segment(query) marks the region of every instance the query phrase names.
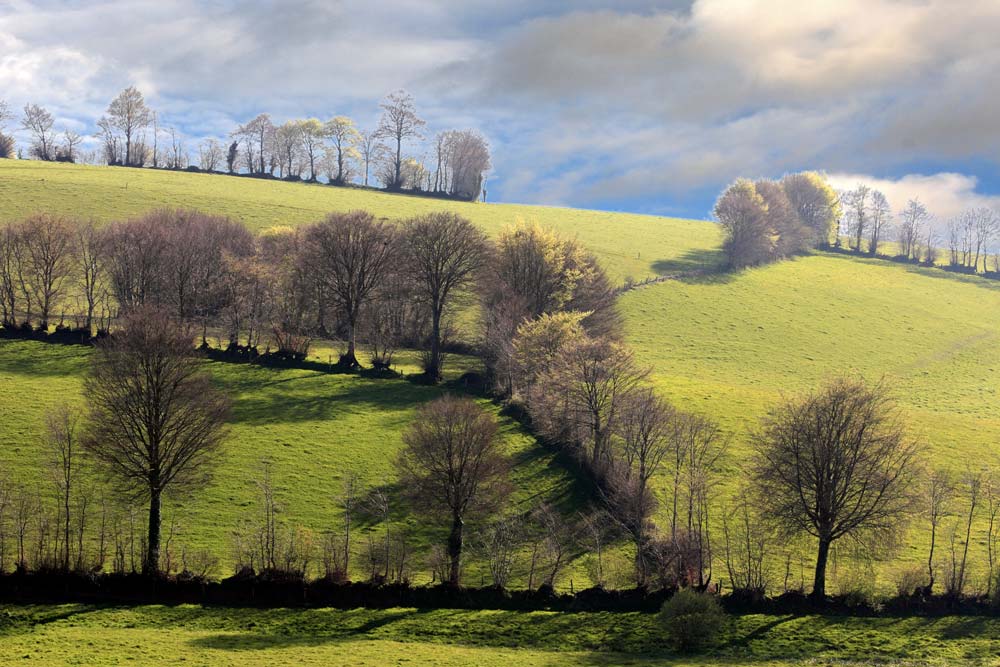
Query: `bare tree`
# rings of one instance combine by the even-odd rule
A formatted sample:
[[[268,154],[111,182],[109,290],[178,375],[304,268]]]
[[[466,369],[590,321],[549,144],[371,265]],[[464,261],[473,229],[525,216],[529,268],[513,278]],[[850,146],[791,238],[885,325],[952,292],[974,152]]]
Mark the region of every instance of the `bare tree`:
[[[386,148],[381,142],[381,134],[377,131],[372,131],[367,130],[359,132],[356,146],[364,166],[364,175],[363,184],[368,187],[369,183],[370,168],[373,163],[377,163],[381,160]]]
[[[122,324],[122,329],[107,341],[100,343],[85,384],[89,422],[83,445],[126,493],[148,500],[148,528],[143,573],[154,576],[159,570],[162,495],[171,489],[192,487],[205,483],[210,465],[217,456],[225,433],[224,422],[228,413],[228,401],[214,387],[193,353],[191,332],[158,310],[143,308],[132,311]]]
[[[222,163],[224,159],[224,149],[218,140],[214,139],[203,140],[199,145],[199,167],[204,171],[214,172]]]
[[[823,177],[813,171],[785,176],[780,182],[800,220],[811,232],[813,246],[828,244],[840,214],[838,197]]]
[[[908,258],[915,257],[915,248],[919,245],[919,241],[924,225],[929,221],[930,216],[925,206],[915,199],[911,199],[904,210],[899,214],[900,220],[898,235],[901,255]]]
[[[73,266],[74,241],[72,223],[62,218],[43,214],[30,217],[21,223],[22,238],[28,261],[25,268],[34,303],[38,306],[39,326],[45,330],[49,325],[50,317],[59,301],[64,296],[66,284],[71,274]]]
[[[482,189],[484,176],[491,167],[490,155],[488,143],[480,133],[474,130],[452,130],[440,134],[436,144],[438,165],[435,174],[435,189],[471,201],[477,200]]]
[[[982,473],[970,469],[965,472],[958,487],[966,493],[968,501],[968,512],[966,516],[964,537],[961,556],[957,556],[956,549],[957,525],[952,532],[951,539],[951,559],[949,576],[946,582],[946,591],[949,595],[957,597],[962,595],[967,583],[967,570],[968,556],[973,524],[980,506],[984,482]]]
[[[356,351],[356,335],[362,308],[385,279],[393,261],[395,247],[392,230],[384,224],[376,221],[370,213],[355,210],[355,212],[330,214],[324,221],[310,228],[307,233],[308,260],[315,277],[324,283],[339,310],[345,318],[348,329],[348,349],[340,364],[353,368],[358,366]]]
[[[301,148],[309,165],[309,182],[317,182],[317,176],[316,162],[320,155],[320,150],[324,141],[328,135],[328,127],[316,119],[309,119],[298,122],[300,143]]]
[[[865,532],[891,530],[902,520],[910,506],[910,492],[916,448],[907,438],[885,384],[868,385],[861,381],[841,379],[799,399],[789,401],[773,409],[754,438],[756,460],[753,474],[765,510],[788,532],[803,530],[818,539],[818,548],[812,596],[823,600],[826,592],[826,569],[831,544],[845,536],[859,537]]]
[[[887,197],[880,191],[874,189],[871,193],[870,213],[869,245],[868,250],[869,254],[873,256],[877,254],[880,242],[886,234],[886,231],[891,221],[892,212]]]
[[[931,530],[927,564],[928,572],[928,583],[925,590],[929,595],[932,591],[935,582],[934,567],[934,557],[938,530],[943,516],[954,492],[954,486],[950,474],[942,470],[937,470],[931,473],[927,481],[927,490],[925,498],[926,510]]]
[[[77,147],[82,143],[82,137],[77,133],[71,130],[67,129],[63,131],[63,145],[57,150],[56,155],[57,159],[67,162],[73,163],[77,161],[78,157]]]
[[[53,116],[44,108],[36,104],[31,104],[24,107],[21,128],[31,133],[33,143],[31,149],[31,154],[38,159],[46,161],[53,160],[55,156],[54,139],[52,129],[54,122]]]
[[[776,235],[768,220],[766,203],[752,182],[740,178],[721,195],[714,208],[714,215],[724,229],[725,238],[723,246],[730,268],[740,268],[757,265],[769,261],[773,258],[776,247],[775,239]]]
[[[605,339],[583,339],[560,350],[547,372],[540,377],[528,403],[540,431],[555,442],[580,448],[583,460],[599,478],[610,472],[613,461],[612,436],[618,426],[623,409],[649,372],[638,368],[630,351],[621,344]]]
[[[403,142],[412,138],[418,138],[422,136],[420,129],[426,123],[416,115],[412,95],[400,89],[390,94],[380,105],[383,111],[379,123],[377,132],[379,136],[395,142],[395,153],[392,161],[393,177],[389,188],[399,188],[403,185],[402,170],[403,163],[402,148]]]
[[[140,147],[137,141],[138,135],[148,127],[152,118],[152,112],[146,104],[143,96],[139,90],[133,86],[129,86],[120,93],[110,104],[107,110],[107,118],[110,126],[120,132],[124,138],[124,166],[143,166],[145,159],[145,147]]]
[[[479,550],[488,564],[491,577],[494,586],[502,589],[507,587],[511,578],[518,553],[523,541],[523,522],[518,516],[508,516],[489,523],[479,534]]]
[[[441,378],[442,356],[442,319],[458,293],[472,284],[475,276],[486,264],[489,254],[489,245],[484,233],[467,220],[453,213],[431,213],[405,222],[403,239],[406,269],[418,298],[428,309],[431,322],[430,353],[425,365],[425,375],[433,382]]]
[[[847,217],[847,225],[849,234],[853,237],[853,244],[855,251],[861,252],[862,243],[869,226],[869,215],[871,188],[863,184],[858,184],[854,190],[845,193],[844,202],[845,213]]]
[[[49,456],[49,465],[59,500],[59,514],[62,532],[59,542],[62,549],[60,556],[60,565],[63,571],[70,571],[71,560],[73,500],[82,465],[79,438],[79,416],[65,406],[61,406],[48,415],[46,439]]]
[[[671,436],[677,435],[674,425],[676,410],[649,388],[642,388],[627,394],[615,427],[618,438],[619,451],[612,469],[612,478],[607,495],[613,513],[619,518],[635,545],[637,582],[640,587],[646,584],[648,573],[648,541],[651,530],[651,519],[658,503],[650,487],[650,481],[661,469],[671,449]]]
[[[502,452],[495,418],[471,400],[451,397],[446,395],[424,406],[405,432],[403,438],[405,447],[397,461],[405,487],[412,491],[418,503],[434,512],[445,511],[450,521],[450,531],[447,544],[450,561],[449,584],[459,585],[464,540],[465,520],[471,516],[488,513],[507,492],[508,462]]]
[[[230,135],[244,142],[247,171],[251,174],[262,174],[266,172],[268,147],[272,142],[271,138],[276,130],[268,114],[260,114],[249,122],[239,127]]]
[[[357,145],[363,140],[352,120],[345,116],[338,116],[325,123],[325,134],[329,139],[335,152],[336,168],[336,176],[331,180],[338,185],[345,183],[345,169],[349,160],[354,159],[357,154]],[[366,166],[365,182],[367,186],[367,170],[371,147],[363,148],[366,156],[365,160]],[[371,136],[366,139],[373,141],[378,140]]]

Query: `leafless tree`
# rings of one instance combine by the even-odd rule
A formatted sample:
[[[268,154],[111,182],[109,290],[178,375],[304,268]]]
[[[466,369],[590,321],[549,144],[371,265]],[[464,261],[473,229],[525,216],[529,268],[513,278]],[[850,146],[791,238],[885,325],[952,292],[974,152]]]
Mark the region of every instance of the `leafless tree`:
[[[78,158],[77,148],[82,142],[82,137],[77,133],[71,130],[67,129],[63,131],[63,141],[62,146],[57,149],[56,154],[57,159],[72,163],[76,162]]]
[[[755,504],[751,494],[745,490],[739,494],[734,507],[723,515],[723,529],[726,567],[733,590],[758,598],[764,598],[770,578],[770,572],[766,561],[770,545],[768,530],[754,508]]]
[[[514,516],[507,516],[492,522],[480,531],[478,536],[479,548],[483,558],[488,564],[493,585],[498,588],[506,588],[509,584],[517,557],[523,541],[523,523],[520,517]]]
[[[951,553],[949,577],[946,582],[946,592],[952,596],[961,596],[967,584],[967,572],[968,554],[972,532],[972,527],[981,504],[984,481],[982,473],[968,469],[965,473],[958,487],[965,492],[968,502],[968,512],[966,516],[964,537],[961,556],[957,556],[956,542],[958,525],[952,532],[951,539]]]
[[[507,492],[508,462],[502,452],[495,418],[471,400],[451,397],[446,395],[424,406],[404,433],[405,446],[397,462],[405,487],[412,491],[419,506],[427,508],[433,513],[442,512],[449,518],[450,530],[447,545],[450,561],[449,584],[459,585],[466,518],[491,512]]]
[[[880,242],[885,237],[887,229],[891,222],[892,211],[887,198],[881,191],[873,190],[871,193],[871,199],[869,211],[869,243],[868,252],[873,256],[877,254]]]
[[[381,134],[377,131],[364,130],[359,133],[356,146],[360,154],[361,160],[364,166],[364,174],[363,185],[368,186],[371,165],[377,163],[381,160],[386,148],[381,142]]]
[[[776,258],[789,256],[807,249],[813,245],[813,232],[804,225],[781,183],[766,179],[755,182],[754,187],[757,194],[763,199],[767,212],[768,225],[773,231],[776,237],[773,252]]]
[[[869,216],[871,188],[863,184],[858,184],[854,190],[845,193],[843,203],[847,220],[848,231],[853,239],[853,246],[856,251],[860,252],[862,248],[862,242],[869,228]]]
[[[0,323],[5,327],[13,327],[17,325],[17,318],[18,310],[21,306],[21,282],[26,270],[27,257],[20,228],[11,224],[0,226],[0,315],[2,319]],[[25,308],[30,314],[30,302]]]
[[[203,140],[199,145],[199,167],[204,171],[214,172],[222,163],[224,159],[224,149],[218,140],[214,139]]]
[[[107,110],[107,118],[109,126],[122,134],[124,138],[124,166],[143,166],[145,159],[145,146],[139,146],[138,135],[148,127],[152,119],[151,112],[139,90],[133,86],[129,86],[120,93],[110,104]]]
[[[175,488],[190,488],[204,483],[212,462],[217,457],[225,433],[224,424],[228,411],[228,401],[212,385],[209,377],[193,354],[191,332],[157,309],[143,308],[132,311],[112,338],[99,344],[84,388],[88,403],[88,428],[83,445],[126,493],[149,500],[148,529],[143,572],[151,576],[159,572],[161,513],[161,500],[164,493]]]
[[[622,345],[606,339],[585,339],[567,346],[559,352],[548,371],[540,377],[529,400],[529,405],[540,432],[556,442],[581,448],[582,458],[596,476],[602,477],[612,468],[612,435],[619,422],[622,410],[648,373],[635,364],[632,353]]]
[[[268,114],[260,114],[247,123],[238,127],[231,135],[244,143],[247,171],[252,174],[262,174],[266,172],[268,157],[268,150],[275,128]]]
[[[903,519],[911,504],[910,493],[916,447],[907,438],[887,386],[881,383],[869,386],[862,381],[841,379],[826,385],[816,392],[784,403],[772,410],[753,440],[757,456],[753,473],[763,507],[788,532],[802,530],[818,539],[818,548],[813,589],[813,598],[824,599],[826,590],[826,569],[831,544],[845,536],[857,537],[866,532],[891,530]]]
[[[835,228],[839,215],[839,201],[836,194],[823,177],[813,172],[786,175],[780,182],[801,223],[811,231],[811,245],[821,245],[829,243],[831,235]]]
[[[63,218],[44,214],[40,214],[29,217],[21,224],[21,236],[27,262],[23,269],[27,275],[27,283],[32,293],[31,300],[38,306],[39,326],[44,329],[48,328],[51,316],[60,299],[64,296],[67,283],[72,273],[75,247],[72,223]]]
[[[650,487],[650,481],[663,467],[671,448],[671,437],[677,435],[675,426],[676,410],[649,388],[642,388],[626,394],[618,419],[614,426],[617,437],[618,451],[612,467],[612,476],[606,494],[612,512],[624,526],[635,546],[637,584],[642,587],[646,584],[648,573],[648,541],[651,530],[651,518],[657,506],[657,501]]]
[[[343,184],[345,180],[345,169],[349,160],[357,156],[356,146],[363,140],[371,141],[373,146],[378,139],[371,135],[363,139],[356,129],[352,120],[344,116],[339,116],[332,119],[325,124],[325,136],[329,138],[335,152],[336,170],[336,175],[331,181],[337,184]],[[362,147],[365,158],[366,168],[365,183],[367,186],[367,169],[372,147]]]
[[[72,522],[74,495],[77,491],[82,465],[79,437],[80,428],[78,415],[66,406],[60,406],[47,416],[46,443],[49,456],[49,465],[59,500],[59,515],[62,533],[59,542],[62,549],[60,556],[60,565],[63,571],[69,571],[71,566]]]
[[[930,216],[925,206],[915,199],[911,199],[904,210],[900,214],[900,221],[898,233],[900,248],[900,254],[905,257],[915,257],[914,249],[919,243],[923,227],[928,223]]]
[[[40,160],[49,161],[54,159],[55,155],[54,138],[52,130],[54,122],[53,116],[44,108],[36,104],[29,104],[24,107],[21,127],[32,134],[32,141],[31,154]]]
[[[396,254],[392,230],[383,223],[376,221],[371,214],[363,211],[330,214],[324,221],[310,228],[307,233],[307,244],[310,266],[316,278],[325,284],[338,309],[345,319],[348,330],[348,348],[340,363],[351,368],[358,366],[356,351],[356,335],[362,309],[386,278]]]
[[[380,105],[383,111],[379,123],[377,132],[380,137],[388,139],[395,143],[395,153],[392,161],[393,179],[389,185],[392,189],[401,187],[403,182],[402,173],[403,160],[402,147],[404,141],[422,136],[420,128],[425,125],[424,121],[417,116],[412,95],[400,89],[390,94]]]
[[[281,173],[283,177],[299,176],[301,169],[300,161],[302,149],[303,128],[301,124],[295,121],[289,121],[274,129],[273,135],[274,153],[276,155]]]
[[[929,595],[932,591],[935,582],[934,567],[934,557],[938,531],[941,520],[954,493],[954,485],[950,474],[943,470],[936,470],[929,475],[927,482],[927,491],[925,495],[926,510],[930,525],[931,531],[927,565],[928,571],[928,582],[926,590]]]
[[[489,147],[484,137],[476,130],[451,130],[438,135],[436,144],[437,160],[434,189],[471,201],[478,199],[482,188],[484,175],[491,167]]]
[[[419,300],[428,310],[431,322],[429,358],[425,362],[425,375],[433,382],[441,378],[442,358],[442,319],[458,294],[473,284],[475,276],[485,267],[489,255],[490,247],[484,233],[467,220],[453,213],[442,212],[429,214],[405,222],[402,242],[406,270]]]
[[[766,204],[752,182],[742,179],[729,186],[716,203],[714,209],[714,215],[723,228],[725,236],[724,247],[728,263],[731,268],[740,268],[757,265],[772,260],[775,250],[775,232],[768,220]]]

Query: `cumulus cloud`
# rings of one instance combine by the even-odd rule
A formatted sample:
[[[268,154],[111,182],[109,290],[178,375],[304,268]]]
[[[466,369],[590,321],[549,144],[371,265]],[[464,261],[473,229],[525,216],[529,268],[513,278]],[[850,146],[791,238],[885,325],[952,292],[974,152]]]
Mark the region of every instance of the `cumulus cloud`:
[[[0,1],[0,91],[18,106],[30,100],[51,106],[67,124],[93,124],[116,91],[137,82],[164,117],[192,138],[225,134],[232,125],[264,110],[279,118],[349,114],[366,126],[374,123],[380,97],[401,86],[414,93],[431,131],[464,125],[481,128],[493,143],[495,171],[490,188],[495,199],[705,214],[714,191],[737,176],[779,176],[786,171],[811,168],[843,174],[872,174],[895,181],[934,163],[934,171],[972,173],[973,164],[994,170],[1000,153],[1000,127],[994,117],[1000,102],[1000,4],[992,0],[841,0],[821,3],[796,0],[619,0],[542,1],[514,0],[508,3],[399,0],[379,2],[305,0],[285,3],[204,3],[193,0],[99,0],[83,3],[40,0]],[[980,191],[1000,184],[979,182]]]

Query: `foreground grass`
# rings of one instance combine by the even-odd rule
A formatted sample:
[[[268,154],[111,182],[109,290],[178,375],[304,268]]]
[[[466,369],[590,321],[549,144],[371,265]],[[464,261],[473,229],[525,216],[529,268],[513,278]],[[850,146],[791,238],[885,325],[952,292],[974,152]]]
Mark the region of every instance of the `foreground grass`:
[[[990,618],[883,618],[875,619],[749,615],[734,618],[717,645],[700,656],[678,656],[668,649],[652,615],[635,614],[480,611],[398,609],[388,610],[267,610],[153,606],[126,608],[63,605],[55,606],[10,606],[0,609],[0,663],[43,665],[115,665],[122,664],[251,665],[490,665],[566,666],[575,665],[756,665],[763,666],[822,665],[1000,665],[1000,620]]]
[[[240,220],[256,231],[275,225],[297,225],[316,221],[331,211],[366,209],[380,217],[395,220],[434,211],[447,210],[462,214],[493,236],[519,218],[536,221],[578,240],[597,254],[614,280],[621,281],[629,276],[637,278],[715,263],[720,238],[717,226],[706,222],[553,207],[458,202],[356,189],[204,174],[62,164],[0,159],[0,222],[14,220],[39,211],[107,221],[132,216],[158,207],[191,207]]]
[[[317,548],[324,530],[340,530],[335,498],[348,474],[355,474],[364,488],[385,485],[396,495],[394,459],[402,444],[402,431],[413,419],[418,407],[446,391],[398,379],[380,380],[302,370],[276,370],[247,365],[205,362],[218,386],[234,403],[224,452],[209,487],[189,497],[172,497],[164,521],[165,538],[175,524],[172,546],[175,559],[185,550],[207,549],[222,560],[221,575],[231,572],[231,534],[241,519],[253,515],[263,461],[270,464],[283,522],[313,530]],[[83,404],[81,392],[90,352],[87,348],[21,341],[0,341],[0,474],[47,494],[53,487],[47,471],[43,441],[45,413],[63,402],[77,407]],[[513,421],[500,418],[500,433],[513,460],[516,490],[510,501],[516,508],[546,498],[570,513],[580,500],[571,494],[573,485],[563,466]],[[421,554],[412,564],[421,581],[428,576],[422,555],[432,540],[443,540],[443,536],[408,514],[403,500],[395,498],[391,514]],[[472,360],[453,358],[451,376],[472,365]],[[404,368],[415,368],[413,355],[403,355]]]

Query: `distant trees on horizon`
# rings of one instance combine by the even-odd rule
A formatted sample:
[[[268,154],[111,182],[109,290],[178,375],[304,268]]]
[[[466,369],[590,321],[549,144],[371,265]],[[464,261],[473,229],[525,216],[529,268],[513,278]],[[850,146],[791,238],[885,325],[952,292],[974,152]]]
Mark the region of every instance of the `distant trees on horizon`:
[[[338,115],[325,122],[314,118],[289,120],[278,125],[264,112],[236,127],[224,141],[220,138],[205,138],[193,149],[175,127],[162,127],[157,112],[151,108],[137,88],[130,85],[111,101],[104,115],[96,122],[100,149],[85,155],[80,152],[81,136],[67,129],[58,134],[52,114],[37,104],[25,105],[18,128],[30,134],[29,156],[38,160],[75,162],[81,160],[118,166],[182,169],[318,182],[322,176],[329,184],[344,185],[355,182],[368,187],[373,172],[381,186],[389,190],[410,190],[474,201],[482,195],[485,176],[492,166],[488,141],[475,129],[442,130],[433,137],[432,157],[419,147],[427,123],[418,115],[412,95],[402,90],[390,93],[380,104],[381,115],[375,128],[360,130],[349,116]],[[6,133],[7,124],[15,118],[6,103],[0,99],[0,158],[16,156],[14,136]]]

